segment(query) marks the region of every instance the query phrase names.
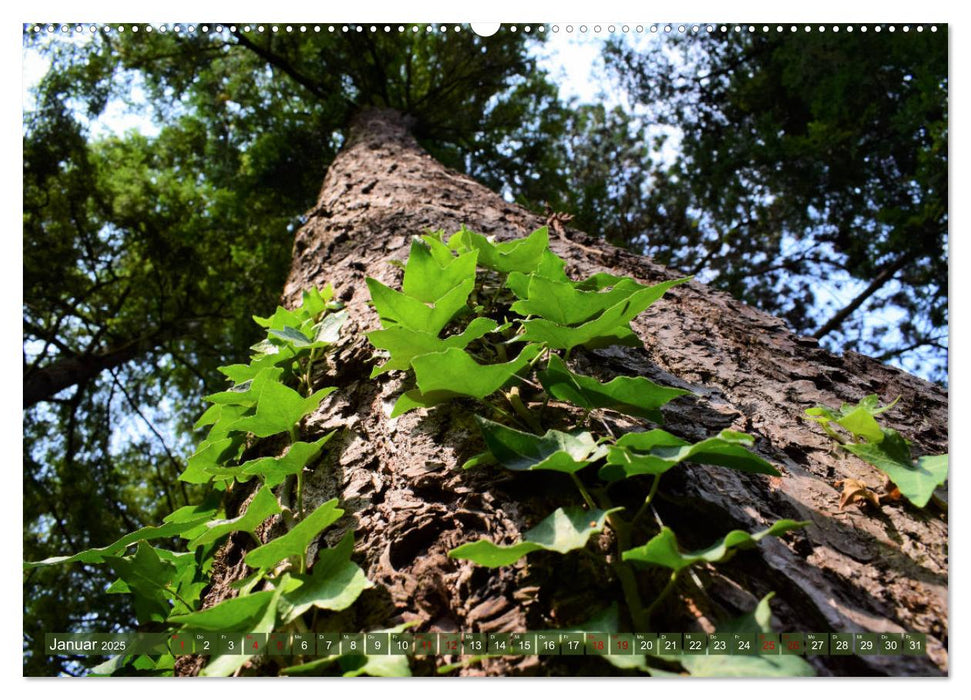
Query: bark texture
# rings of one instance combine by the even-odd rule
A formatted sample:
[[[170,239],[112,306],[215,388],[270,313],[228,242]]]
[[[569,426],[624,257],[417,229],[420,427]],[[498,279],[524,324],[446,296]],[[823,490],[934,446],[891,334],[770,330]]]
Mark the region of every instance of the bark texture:
[[[755,531],[782,517],[812,521],[804,531],[768,541],[720,566],[688,576],[654,619],[656,629],[711,631],[716,621],[750,611],[761,596],[772,590],[776,627],[784,631],[926,632],[927,656],[818,657],[811,661],[822,675],[935,675],[947,673],[948,585],[947,514],[940,509],[921,512],[903,503],[839,511],[839,479],[861,479],[878,491],[883,481],[878,471],[854,457],[835,453],[833,444],[802,412],[817,403],[833,406],[876,392],[885,402],[901,396],[899,407],[885,415],[885,423],[910,438],[919,454],[947,452],[947,395],[941,388],[855,353],[839,357],[788,331],[783,322],[696,282],[672,290],[633,323],[645,349],[612,349],[576,354],[581,367],[606,379],[618,373],[639,375],[696,392],[667,406],[665,428],[694,441],[729,427],[756,436],[758,452],[784,473],[778,479],[704,466],[685,466],[666,475],[657,509],[688,549],[705,547],[732,528]],[[311,436],[343,426],[341,442],[306,480],[308,505],[339,496],[347,512],[343,528],[356,528],[357,558],[377,588],[367,593],[357,615],[334,624],[384,626],[395,620],[420,619],[419,631],[515,631],[562,627],[580,622],[608,600],[621,600],[618,582],[588,554],[533,555],[513,566],[490,570],[446,558],[449,549],[484,536],[508,544],[558,506],[577,500],[568,479],[555,474],[509,474],[497,469],[462,471],[457,466],[483,448],[469,405],[458,402],[389,420],[390,409],[404,385],[400,372],[368,381],[372,351],[363,333],[379,326],[364,281],[367,275],[392,285],[400,283],[400,270],[389,262],[406,259],[411,236],[439,228],[451,233],[461,226],[502,239],[522,236],[545,224],[544,219],[504,200],[467,177],[446,169],[418,147],[398,114],[374,110],[359,117],[345,149],[329,169],[317,204],[297,236],[284,301],[292,306],[306,287],[332,282],[352,316],[334,368],[318,381],[340,386],[303,428]],[[674,277],[670,270],[576,231],[551,235],[551,245],[574,278],[605,270],[651,283]],[[581,657],[582,663],[547,657],[490,660],[461,674],[620,674],[599,659]],[[609,530],[596,545],[609,546]],[[644,496],[631,492],[631,504]]]

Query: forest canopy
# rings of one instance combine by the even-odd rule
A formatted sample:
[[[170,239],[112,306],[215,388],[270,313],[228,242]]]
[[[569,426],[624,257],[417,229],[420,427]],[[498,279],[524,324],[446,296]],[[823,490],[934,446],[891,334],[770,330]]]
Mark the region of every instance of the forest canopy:
[[[251,315],[270,313],[277,302],[290,264],[294,233],[303,224],[354,115],[366,107],[390,107],[406,114],[417,139],[435,158],[522,205],[636,251],[786,320],[792,329],[835,351],[858,351],[946,384],[948,323],[947,32],[841,34],[713,32],[612,38],[603,43],[603,101],[568,100],[538,48],[545,43],[570,51],[549,32],[501,31],[488,39],[463,31],[284,31],[182,26],[180,31],[65,33],[23,29],[24,52],[49,62],[23,117],[24,558],[29,561],[103,545],[192,501],[195,486],[176,480],[194,443],[203,395],[225,388],[216,367],[238,360],[258,338]],[[62,661],[27,653],[42,630],[123,629],[134,616],[124,597],[105,592],[111,578],[101,569],[85,566],[29,570],[24,583],[25,672],[47,674],[69,670]],[[119,103],[151,110],[155,133],[98,131],[93,125]]]

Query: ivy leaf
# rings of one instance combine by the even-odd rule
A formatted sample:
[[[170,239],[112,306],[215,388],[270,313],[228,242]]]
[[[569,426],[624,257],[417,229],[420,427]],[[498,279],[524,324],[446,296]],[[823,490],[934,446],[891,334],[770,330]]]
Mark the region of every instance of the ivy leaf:
[[[608,292],[584,291],[577,290],[572,282],[555,281],[535,274],[531,276],[526,299],[515,302],[510,309],[523,316],[535,315],[559,325],[572,326],[586,322],[641,290],[650,288],[629,278],[620,279]]]
[[[613,634],[620,631],[620,618],[618,604],[614,602],[577,627],[572,629],[558,630],[564,632],[571,632]],[[601,657],[610,664],[621,669],[632,669],[650,673],[654,670],[648,666],[646,656],[638,654],[630,655],[620,655],[608,654]]]
[[[514,360],[505,363],[482,365],[477,362],[466,352],[457,348],[450,348],[442,352],[423,355],[413,358],[412,363],[416,377],[416,383],[423,396],[435,392],[450,392],[453,396],[464,395],[481,399],[498,390],[523,369],[537,356],[541,349],[539,345],[527,345]]]
[[[659,408],[678,396],[692,394],[686,390],[661,386],[643,377],[629,377],[619,376],[606,383],[570,371],[558,355],[551,353],[547,369],[538,373],[538,377],[545,390],[552,396],[585,409],[604,408],[647,419],[657,423],[663,423],[663,417]]]
[[[303,319],[297,312],[286,309],[279,305],[273,315],[269,317],[265,317],[253,316],[253,320],[259,325],[270,330],[282,330],[285,326],[299,327]]]
[[[539,263],[534,272],[530,274],[514,271],[507,275],[506,286],[520,299],[526,299],[528,295],[530,282],[533,276],[539,276],[555,282],[571,282],[565,271],[565,261],[548,249],[543,252]]]
[[[745,472],[766,474],[779,476],[779,472],[768,462],[745,448],[754,442],[750,436],[737,432],[725,430],[717,436],[703,440],[693,445],[663,430],[656,429],[651,431],[625,434],[608,450],[607,463],[600,471],[601,477],[607,480],[646,474],[661,474],[684,461],[723,466]]]
[[[407,295],[426,303],[435,303],[448,292],[469,279],[475,280],[477,252],[473,251],[454,257],[449,254],[449,260],[442,265],[433,254],[429,244],[419,239],[413,239],[403,278],[402,291]]]
[[[575,283],[576,289],[587,291],[598,291],[615,285],[626,277],[600,272],[592,275],[585,280]]]
[[[585,547],[590,535],[602,532],[608,515],[622,509],[618,508],[605,511],[601,510],[585,510],[581,508],[559,508],[533,528],[525,533],[522,542],[509,546],[494,545],[490,540],[481,539],[477,542],[464,544],[450,551],[448,557],[471,560],[479,565],[494,568],[511,564],[531,552],[541,550],[563,553]]]
[[[234,600],[244,600],[258,596],[266,596],[260,600],[254,615],[248,617],[245,624],[229,627],[228,631],[240,631],[259,634],[272,632],[276,627],[278,604],[283,590],[289,584],[288,575],[284,574],[277,588],[273,590],[249,594],[225,601],[209,610],[213,610]],[[252,655],[244,653],[240,654],[228,654],[217,656],[200,672],[200,676],[207,677],[224,677],[232,675],[250,659]],[[207,629],[191,622],[188,626],[193,629]],[[233,614],[234,610],[227,610],[226,613]],[[230,615],[222,615],[224,619]],[[217,632],[227,628],[220,628]]]
[[[276,590],[268,590],[228,599],[210,608],[183,615],[176,615],[169,618],[169,622],[179,624],[191,629],[202,631],[253,631],[253,627],[264,615],[270,603],[277,594]]]
[[[350,560],[354,545],[353,532],[348,532],[337,547],[321,551],[311,573],[307,575],[298,574],[292,577],[297,585],[285,592],[281,600],[281,617],[284,624],[291,622],[312,607],[325,610],[340,611],[352,605],[363,591],[373,586],[359,566]]]
[[[454,234],[448,241],[448,246],[455,251],[478,251],[478,265],[500,272],[508,273],[513,272],[531,273],[540,263],[544,253],[548,248],[548,228],[544,226],[538,229],[525,238],[497,243],[493,243],[486,237],[468,230],[463,226],[460,231]]]
[[[181,537],[191,540],[205,529],[205,523],[223,513],[221,505],[221,498],[218,493],[213,493],[201,504],[184,506],[163,518],[163,523],[191,522],[198,523],[200,519],[204,519],[204,523],[196,525],[191,529],[180,533]]]
[[[392,289],[372,278],[367,278],[367,283],[375,309],[383,322],[399,325],[413,330],[426,332],[437,336],[440,332],[459,312],[467,307],[467,300],[474,286],[474,278],[469,278],[459,283],[434,302],[432,306],[401,292]]]
[[[766,536],[778,536],[788,531],[809,525],[808,521],[799,522],[785,519],[775,523],[768,529],[752,534],[739,530],[733,530],[713,545],[705,549],[685,554],[680,551],[675,534],[670,528],[663,527],[661,532],[644,545],[623,552],[622,560],[665,567],[678,572],[701,561],[713,563],[721,561],[738,548],[753,546]]]
[[[27,569],[58,564],[65,564],[78,562],[90,564],[102,563],[105,556],[115,556],[125,551],[129,545],[144,540],[148,541],[156,539],[169,538],[182,535],[203,524],[211,518],[211,514],[207,512],[201,512],[197,518],[165,523],[160,526],[150,526],[139,529],[120,538],[111,544],[101,548],[92,548],[70,556],[54,556],[38,562],[24,562],[23,567]]]
[[[331,345],[339,341],[340,337],[340,332],[349,317],[348,311],[340,311],[335,313],[331,313],[327,315],[318,323],[312,327],[314,341],[310,348],[325,347]]]
[[[206,396],[205,400],[215,404],[228,404],[252,407],[256,405],[260,395],[268,384],[282,382],[283,369],[275,366],[269,366],[261,370],[251,379],[243,380],[227,390]]]
[[[632,333],[628,323],[656,301],[671,287],[686,282],[691,278],[685,278],[666,281],[637,291],[604,311],[594,319],[577,326],[562,325],[544,318],[534,319],[523,322],[525,333],[518,339],[548,344],[553,349],[569,350],[580,345],[596,347],[620,343],[630,344]]]
[[[248,553],[244,559],[245,563],[255,569],[269,570],[285,559],[303,556],[309,544],[321,531],[335,522],[343,515],[344,511],[337,507],[338,499],[333,499],[321,505],[291,529],[288,533],[269,542]]]
[[[446,391],[434,392],[424,396],[419,389],[414,389],[403,393],[396,402],[388,418],[395,418],[408,412],[416,408],[429,408],[449,400],[455,397],[454,393]]]
[[[343,660],[352,661],[348,656],[341,657],[342,667],[348,667],[343,674],[344,677],[356,677],[364,675],[375,677],[408,677],[412,675],[410,670],[408,657],[404,655],[392,655],[370,655],[354,658],[354,662],[359,658],[363,658],[364,664],[349,663],[345,664]]]
[[[160,559],[154,548],[144,541],[138,543],[135,554],[130,557],[105,556],[104,560],[126,585],[127,591],[134,595],[134,605],[136,616],[140,624],[152,622],[164,622],[169,613],[170,608],[169,599],[173,597],[167,588],[176,574],[176,567]]]
[[[292,676],[315,675],[339,661],[346,677],[364,675],[384,677],[406,677],[411,675],[407,655],[381,655],[367,656],[356,654],[347,654],[342,656],[334,655],[320,658],[306,663],[288,667],[281,670],[282,675]],[[417,620],[396,625],[396,627],[374,631],[378,633],[400,633],[417,624]]]
[[[296,350],[289,346],[279,346],[264,340],[270,353],[256,355],[249,364],[236,364],[219,367],[218,370],[232,381],[237,384],[253,379],[263,370],[272,367],[284,368],[296,358]]]
[[[233,423],[230,428],[237,431],[247,431],[258,437],[267,437],[282,432],[287,432],[294,428],[301,419],[315,410],[324,398],[336,390],[336,387],[326,387],[305,398],[293,389],[279,382],[269,382],[263,386],[257,400],[255,415],[242,418]]]
[[[948,455],[925,456],[920,458],[915,466],[912,461],[909,447],[901,435],[890,428],[882,431],[885,436],[879,443],[850,443],[843,445],[845,449],[866,461],[885,473],[893,482],[902,494],[916,506],[921,508],[926,506],[933,494],[934,489],[946,481],[948,473]]]
[[[206,467],[206,471],[215,477],[234,478],[244,483],[254,476],[259,476],[267,486],[274,487],[284,482],[288,476],[300,473],[308,463],[319,455],[323,447],[337,432],[332,431],[313,443],[299,441],[292,444],[285,455],[278,457],[265,457],[248,461],[240,465],[231,467],[212,466]]]
[[[415,356],[436,352],[441,352],[450,348],[465,349],[471,342],[499,329],[498,323],[488,318],[478,317],[471,321],[463,333],[442,339],[435,335],[421,331],[416,331],[400,326],[370,332],[366,335],[373,346],[390,352],[390,358],[385,364],[372,370],[371,379],[390,370],[407,370],[411,368],[411,361]]]
[[[830,436],[838,440],[843,448],[871,464],[889,477],[902,495],[918,507],[925,507],[933,494],[934,489],[946,482],[948,469],[948,455],[924,456],[914,464],[909,443],[895,430],[882,428],[874,417],[894,406],[897,401],[883,407],[879,407],[879,397],[870,394],[855,405],[844,404],[838,413],[823,406],[819,406],[806,410],[806,414],[821,425]],[[861,442],[845,443],[830,426],[831,422],[840,425]]]
[[[225,460],[227,454],[233,451],[239,444],[238,439],[228,437],[212,441],[208,439],[201,442],[197,451],[189,457],[186,468],[178,478],[182,481],[189,483],[207,483],[214,478],[210,470],[219,467]]]
[[[332,285],[328,283],[321,290],[313,287],[303,291],[301,305],[299,310],[300,314],[313,319],[326,310],[334,297],[334,290]]]
[[[529,470],[547,470],[574,473],[607,454],[606,448],[599,446],[588,431],[574,435],[550,429],[542,436],[519,431],[481,417],[475,416],[490,452],[505,468],[516,471]]]
[[[310,347],[314,341],[305,335],[298,329],[291,326],[285,326],[281,330],[274,329],[268,330],[268,338],[277,338],[297,349]]]
[[[815,669],[800,656],[783,654],[746,656],[740,655],[716,655],[681,655],[674,658],[694,677],[774,677],[815,676]],[[775,594],[770,592],[759,603],[754,611],[737,619],[718,625],[717,631],[721,633],[731,632],[744,633],[768,633],[772,631],[770,622],[771,614],[769,602]]]
[[[445,233],[441,229],[434,233],[421,235],[421,240],[428,246],[428,250],[434,260],[442,267],[448,266],[455,257],[454,251],[446,245],[443,241]]]
[[[288,476],[298,474],[314,459],[318,456],[327,442],[335,435],[337,431],[333,431],[312,443],[299,441],[292,444],[286,454],[281,457],[269,457],[253,460],[240,465],[241,474],[248,476],[260,476],[267,486],[273,487],[283,483]]]
[[[263,485],[251,501],[243,514],[235,518],[229,519],[214,520],[206,523],[206,531],[188,543],[188,548],[191,549],[216,540],[225,535],[238,531],[251,533],[255,536],[256,529],[268,518],[272,515],[281,512],[279,504],[268,485]]]

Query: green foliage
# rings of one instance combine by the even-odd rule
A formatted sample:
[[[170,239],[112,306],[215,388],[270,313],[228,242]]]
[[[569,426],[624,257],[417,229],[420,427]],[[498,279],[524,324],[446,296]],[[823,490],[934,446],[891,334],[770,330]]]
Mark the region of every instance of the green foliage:
[[[534,470],[548,470],[574,473],[591,463],[600,459],[606,454],[606,449],[598,445],[589,432],[582,432],[574,435],[551,429],[541,436],[516,430],[476,415],[488,451],[502,466],[513,471]]]
[[[922,456],[914,463],[909,442],[895,430],[881,427],[874,417],[894,407],[898,400],[880,408],[878,395],[869,395],[855,405],[845,404],[837,411],[821,406],[806,410],[806,414],[814,421],[820,424],[829,436],[836,440],[842,448],[854,454],[883,472],[909,501],[919,508],[925,507],[933,495],[934,489],[946,483],[948,472],[948,455]],[[851,441],[845,440],[833,426],[838,426],[851,436]]]
[[[23,564],[26,570],[72,563],[106,563],[118,577],[108,592],[130,596],[138,623],[170,629],[221,632],[268,632],[278,629],[307,629],[303,614],[312,609],[340,611],[352,605],[363,591],[372,586],[360,568],[352,562],[353,532],[348,532],[336,548],[320,548],[310,570],[308,554],[321,532],[338,521],[345,512],[331,499],[305,515],[302,503],[303,470],[318,456],[334,432],[311,443],[298,441],[299,425],[335,387],[313,391],[314,366],[328,361],[327,353],[339,340],[338,332],[347,316],[333,300],[333,289],[304,293],[303,306],[294,310],[278,309],[272,317],[255,319],[267,329],[267,338],[254,352],[250,365],[225,368],[225,374],[238,381],[227,390],[209,396],[212,406],[198,423],[209,428],[209,434],[188,464],[183,479],[213,486],[213,495],[256,477],[260,484],[240,515],[227,519],[214,497],[197,506],[184,506],[169,514],[161,526],[141,528],[106,547],[89,549],[74,555]],[[240,588],[239,594],[203,610],[200,595],[208,586],[217,545],[238,533],[258,543],[243,559],[255,571]],[[99,676],[133,671],[172,674],[171,656],[121,656],[97,667]],[[255,439],[286,432],[292,442],[283,457],[245,458]],[[232,674],[249,661],[247,655],[225,655],[212,658],[200,675],[223,676]],[[264,543],[257,536],[266,523],[279,514],[287,532]],[[152,547],[148,540],[185,540],[185,551]],[[297,507],[282,506],[293,490]],[[287,381],[303,388],[303,394],[283,383]],[[137,545],[133,554],[125,555],[132,544]]]
[[[683,655],[678,658],[679,663],[694,677],[792,677],[815,676],[815,671],[809,663],[798,655],[778,655],[729,656],[715,655]],[[772,633],[770,600],[774,597],[775,593],[769,593],[763,598],[752,612],[736,619],[728,621],[717,626],[717,633]]]
[[[575,282],[566,275],[564,262],[549,250],[545,227],[525,238],[498,243],[464,228],[443,243],[441,233],[414,240],[404,270],[401,293],[369,278],[373,303],[385,327],[368,335],[375,347],[390,356],[371,376],[394,370],[405,371],[405,388],[392,410],[392,418],[458,398],[478,401],[477,419],[487,451],[466,461],[464,469],[499,465],[507,470],[559,472],[571,479],[585,505],[560,506],[511,545],[498,545],[485,538],[451,549],[449,556],[492,568],[507,566],[536,551],[565,553],[587,548],[590,538],[610,526],[618,546],[614,566],[622,588],[630,625],[635,630],[648,630],[651,612],[675,585],[678,575],[692,565],[721,562],[738,549],[809,524],[783,520],[754,535],[735,529],[706,550],[682,554],[672,530],[662,524],[658,530],[640,520],[651,504],[663,473],[683,462],[716,465],[754,474],[780,475],[771,464],[748,449],[755,442],[747,435],[727,430],[693,444],[661,429],[633,430],[616,438],[602,418],[612,412],[660,423],[664,404],[692,392],[658,385],[642,377],[616,377],[607,382],[575,372],[566,364],[571,352],[619,344],[640,345],[629,323],[685,278],[649,285],[603,273]],[[606,485],[625,479],[638,480],[647,474],[654,478],[643,504],[633,515],[610,503]],[[634,565],[671,569],[669,583],[645,610]],[[546,426],[547,406],[556,399],[574,422],[564,430]],[[608,657],[608,661],[624,668],[653,672],[642,658]],[[589,490],[581,477],[586,467],[597,464],[602,487]],[[632,537],[644,535],[646,543],[632,548]],[[509,349],[523,344],[516,357],[509,359]],[[771,675],[772,669],[760,667],[751,672]],[[465,281],[450,271],[461,265]],[[782,665],[795,674],[805,669]],[[465,330],[456,333],[460,317]],[[603,425],[609,434],[597,437]]]
[[[558,508],[549,516],[524,534],[522,542],[509,546],[499,546],[485,539],[463,545],[449,552],[449,557],[471,560],[480,565],[492,568],[509,565],[531,552],[542,550],[564,553],[585,547],[591,535],[600,533],[603,529],[608,515],[621,509],[616,508],[608,511],[594,510],[585,510],[581,508]]]
[[[895,362],[937,381],[946,381],[948,304],[948,32],[942,24],[937,32],[797,33],[703,32],[670,37],[663,49],[645,52],[619,39],[608,42],[606,65],[643,116],[597,114],[601,136],[578,146],[578,182],[564,192],[583,192],[583,185],[603,186],[580,213],[580,224],[638,244],[657,262],[696,275],[748,303],[785,318],[797,332],[818,337],[832,350],[851,349]],[[653,141],[656,154],[676,135],[679,152],[650,168],[615,165],[615,159],[648,160],[640,150]],[[616,209],[600,204],[607,193],[624,204]]]
[[[608,451],[607,464],[601,470],[601,477],[610,480],[642,474],[653,474],[660,475],[684,461],[723,466],[745,472],[758,473],[778,476],[779,472],[772,465],[745,448],[754,442],[750,436],[732,431],[723,431],[717,436],[703,440],[693,445],[659,428],[645,432],[625,434]]]
[[[662,386],[642,377],[616,377],[605,384],[596,379],[571,372],[558,355],[550,355],[547,369],[536,373],[543,387],[552,397],[588,410],[604,408],[647,419],[658,424],[663,423],[663,417],[659,409],[674,398],[683,395],[691,395],[690,391]]]
[[[518,181],[533,188],[551,156],[550,135],[565,114],[554,87],[527,50],[542,35],[504,32],[485,39],[472,32],[255,33],[203,31],[74,34],[23,31],[23,48],[32,65],[49,60],[50,67],[23,106],[23,239],[25,559],[43,559],[52,551],[79,551],[109,542],[199,497],[205,478],[177,481],[196,439],[192,429],[200,399],[222,384],[217,367],[226,357],[238,357],[259,338],[247,314],[274,306],[291,264],[293,235],[315,202],[323,175],[347,138],[352,116],[369,107],[389,107],[409,114],[418,140],[439,160],[499,188]],[[50,566],[32,573],[24,585],[25,672],[35,676],[72,672],[63,661],[31,653],[48,629],[79,630],[123,626],[134,617],[123,596],[105,596],[100,570]],[[108,133],[118,107],[152,122],[146,133]],[[324,339],[332,327],[310,333],[286,322],[273,330],[299,345]],[[106,610],[102,620],[88,615],[88,609]],[[64,589],[79,593],[65,602]]]
[[[791,530],[807,526],[809,522],[798,522],[790,520],[780,520],[765,530],[751,534],[738,530],[732,530],[716,543],[705,549],[689,553],[682,553],[679,548],[675,534],[670,528],[665,527],[645,545],[622,552],[622,558],[626,561],[633,561],[642,564],[661,566],[678,572],[699,562],[715,563],[723,561],[740,548],[755,545],[766,536],[779,536]]]

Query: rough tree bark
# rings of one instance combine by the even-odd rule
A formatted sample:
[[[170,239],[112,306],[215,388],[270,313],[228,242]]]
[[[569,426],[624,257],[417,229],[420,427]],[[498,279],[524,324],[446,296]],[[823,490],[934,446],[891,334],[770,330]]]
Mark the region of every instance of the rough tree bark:
[[[781,631],[913,631],[927,633],[927,656],[817,657],[812,662],[823,675],[938,675],[947,672],[948,586],[947,515],[939,509],[921,512],[899,502],[866,512],[853,506],[840,513],[837,480],[854,477],[879,488],[881,474],[856,458],[835,453],[832,442],[802,414],[817,403],[835,406],[876,392],[886,401],[902,395],[899,408],[885,415],[886,423],[913,440],[919,454],[947,451],[947,395],[941,388],[852,352],[840,358],[820,349],[814,340],[792,335],[781,321],[695,282],[675,288],[633,323],[646,348],[579,353],[579,361],[601,375],[637,374],[697,393],[668,404],[665,428],[694,441],[728,427],[756,436],[758,452],[783,471],[780,479],[691,465],[665,476],[666,497],[657,507],[688,548],[705,547],[733,527],[754,531],[781,517],[812,521],[805,530],[763,545],[686,581],[663,608],[656,629],[709,631],[716,620],[750,611],[762,594],[777,591],[772,610]],[[379,588],[367,593],[355,613],[338,624],[371,629],[404,619],[419,619],[421,631],[509,631],[562,627],[582,621],[607,600],[620,598],[618,583],[584,556],[533,555],[513,566],[490,570],[446,558],[450,548],[484,536],[507,543],[573,495],[567,482],[561,490],[550,474],[511,474],[496,470],[459,470],[457,465],[483,448],[478,430],[461,403],[389,419],[390,408],[403,387],[399,373],[368,381],[372,351],[363,335],[378,324],[364,281],[367,275],[397,285],[401,271],[388,262],[406,259],[411,236],[430,230],[456,231],[460,225],[502,239],[526,235],[546,222],[462,175],[446,169],[419,148],[397,113],[375,110],[358,117],[346,147],[328,171],[317,205],[296,237],[284,303],[294,305],[306,287],[332,282],[352,316],[332,374],[319,380],[340,387],[304,425],[308,435],[343,426],[342,441],[306,480],[305,492],[310,506],[338,496],[348,512],[343,527],[356,529],[356,558]],[[566,261],[574,278],[603,270],[653,283],[673,276],[666,268],[576,231],[551,236],[551,248]],[[518,660],[495,660],[464,670],[462,674],[613,674],[616,670],[592,658],[581,665],[554,658],[524,657]],[[224,556],[225,577],[239,576],[238,555]]]

